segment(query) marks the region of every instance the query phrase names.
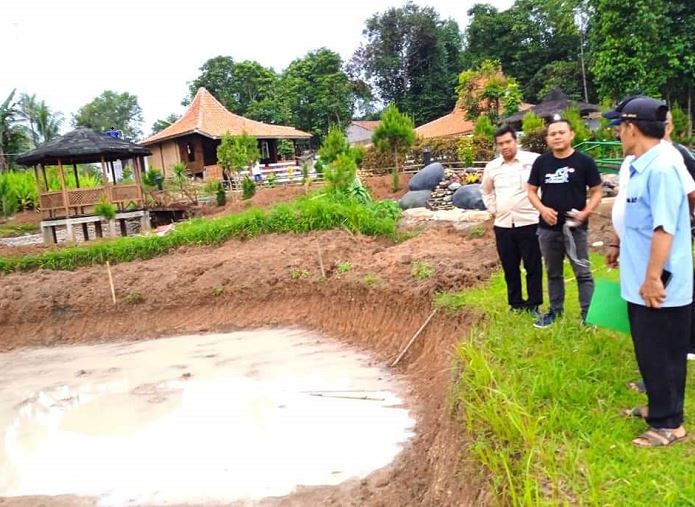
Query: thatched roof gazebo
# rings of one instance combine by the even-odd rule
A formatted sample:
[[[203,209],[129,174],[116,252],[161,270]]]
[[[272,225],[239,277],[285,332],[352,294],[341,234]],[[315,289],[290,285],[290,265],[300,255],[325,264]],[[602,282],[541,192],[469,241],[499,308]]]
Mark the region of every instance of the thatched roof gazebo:
[[[581,117],[587,117],[590,113],[601,111],[598,105],[571,100],[559,87],[556,87],[544,97],[543,101],[527,110],[518,112],[504,119],[503,122],[509,125],[517,130],[521,130],[521,125],[524,115],[531,111],[541,118],[547,121],[552,118],[554,114],[559,114],[571,107],[575,107],[579,110]]]
[[[55,225],[67,225],[68,236],[73,236],[72,226],[77,223],[82,223],[86,240],[87,238],[87,223],[99,221],[98,233],[100,233],[100,217],[94,216],[94,207],[104,199],[115,205],[120,213],[121,226],[124,230],[124,220],[134,213],[125,213],[127,208],[143,209],[143,193],[141,183],[141,174],[144,168],[144,157],[151,154],[150,150],[142,146],[121,139],[108,136],[85,127],[79,127],[72,131],[19,156],[17,162],[26,166],[33,166],[39,198],[39,205],[43,215],[42,229],[51,228],[53,241],[55,241]],[[80,188],[77,164],[101,163],[102,187]],[[116,184],[113,162],[117,160],[133,160],[134,166],[133,175],[136,182],[128,184]],[[46,169],[48,165],[57,166],[61,185],[61,191],[50,191]],[[72,165],[75,177],[76,189],[67,189],[64,165]],[[112,182],[108,179],[107,170],[110,165]],[[147,214],[141,211],[135,213],[139,216]],[[44,239],[50,239],[46,235],[44,229]]]

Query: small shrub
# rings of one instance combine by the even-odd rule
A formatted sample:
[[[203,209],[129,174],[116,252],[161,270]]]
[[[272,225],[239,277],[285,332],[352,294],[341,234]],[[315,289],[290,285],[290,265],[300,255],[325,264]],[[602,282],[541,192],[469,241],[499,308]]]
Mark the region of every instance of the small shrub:
[[[242,181],[242,199],[247,200],[251,198],[255,195],[256,191],[256,184],[252,179],[247,176],[246,175]]]
[[[337,270],[339,274],[343,274],[349,272],[352,268],[352,263],[348,261],[344,261],[337,264]]]
[[[418,280],[424,280],[428,279],[432,277],[434,273],[434,269],[430,263],[426,261],[416,261],[413,265],[411,271],[411,275]]]
[[[213,287],[212,292],[213,296],[219,296],[223,294],[224,292],[224,288],[222,287],[216,286],[218,287]]]
[[[224,206],[226,203],[226,192],[221,182],[217,182],[217,187],[215,191],[215,197],[217,206]]]
[[[307,270],[303,270],[298,268],[292,268],[290,275],[293,280],[309,278],[310,274]]]
[[[109,221],[114,219],[116,215],[117,211],[117,207],[113,204],[108,201],[106,197],[102,197],[98,204],[95,207],[95,214],[102,217],[106,220]]]
[[[277,182],[277,177],[275,173],[274,172],[270,172],[266,177],[265,184],[267,188],[273,188],[276,186]]]
[[[467,237],[470,239],[482,238],[485,234],[485,228],[481,225],[475,225],[470,227],[469,227],[467,231]]]
[[[141,293],[137,291],[133,291],[124,297],[123,300],[124,303],[130,305],[135,305],[140,304],[144,302],[144,298]]]
[[[375,274],[371,273],[367,273],[364,277],[364,282],[368,287],[372,287],[376,285],[379,281],[379,279]]]

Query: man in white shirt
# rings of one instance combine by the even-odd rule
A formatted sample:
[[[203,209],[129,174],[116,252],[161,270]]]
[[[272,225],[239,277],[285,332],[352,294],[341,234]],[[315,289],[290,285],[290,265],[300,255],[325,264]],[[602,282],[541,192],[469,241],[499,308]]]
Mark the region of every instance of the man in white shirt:
[[[542,290],[542,259],[537,237],[538,211],[529,203],[527,181],[534,161],[539,155],[535,153],[519,150],[515,131],[506,125],[495,132],[495,143],[500,156],[487,164],[483,176],[481,187],[482,198],[488,210],[494,216],[494,227],[497,249],[504,272],[509,304],[512,310],[521,310],[536,312],[543,301]],[[523,299],[520,266],[522,260],[526,274],[527,299]]]

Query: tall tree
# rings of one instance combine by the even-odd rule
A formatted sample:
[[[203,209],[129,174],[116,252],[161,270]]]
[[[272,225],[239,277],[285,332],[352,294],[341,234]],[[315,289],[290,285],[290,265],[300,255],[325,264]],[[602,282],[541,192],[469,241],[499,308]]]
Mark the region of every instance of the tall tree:
[[[138,103],[137,97],[126,92],[118,93],[110,90],[106,90],[92,101],[80,108],[73,118],[74,126],[84,126],[101,131],[106,131],[112,128],[122,131],[125,139],[134,140],[141,135],[141,126],[143,121],[142,110]]]
[[[467,67],[477,66],[487,59],[499,60],[505,73],[515,76],[521,85],[526,99],[535,102],[543,97],[544,82],[553,78],[556,68],[546,66],[555,62],[564,62],[566,66],[579,69],[583,38],[575,19],[576,12],[582,0],[517,0],[511,8],[501,12],[489,4],[478,4],[469,10],[470,22],[466,33],[464,58]],[[572,91],[583,88],[581,70],[576,75],[569,73],[563,68],[566,77],[573,78],[562,86]]]
[[[219,56],[208,60],[200,68],[201,74],[189,84],[190,96],[183,103],[187,105],[200,87],[204,87],[210,92],[228,109],[236,114],[253,116],[247,113],[265,109],[256,105],[273,97],[277,85],[278,77],[274,71],[254,61],[235,62],[230,56]]]
[[[404,7],[392,8],[367,20],[363,34],[367,41],[354,53],[350,67],[357,70],[376,90],[380,101],[392,103],[412,116],[418,123],[427,122],[452,110],[456,99],[454,91],[457,76],[462,64],[461,56],[462,40],[458,24],[452,20],[441,20],[438,13],[430,7],[420,7],[409,1]]]
[[[10,93],[0,105],[0,172],[4,171],[12,167],[14,156],[26,150],[30,147],[28,134],[25,127],[21,123],[19,117],[19,107],[15,97],[16,90],[12,90]]]
[[[326,48],[321,48],[293,61],[283,73],[281,87],[288,108],[291,113],[292,125],[314,135],[313,143],[318,144],[327,133],[330,125],[337,124],[343,129],[352,117],[353,93],[349,77],[343,69],[343,62],[338,54]]]
[[[163,130],[171,125],[177,121],[180,117],[180,115],[175,113],[170,113],[167,117],[163,119],[159,119],[154,122],[151,129],[153,135]]]
[[[38,101],[35,95],[22,94],[19,101],[19,106],[20,114],[24,120],[28,129],[34,147],[38,146],[58,136],[59,132],[64,120],[62,113],[52,111],[48,105],[42,100]]]
[[[407,115],[400,112],[395,104],[390,104],[381,115],[381,122],[374,131],[372,137],[372,141],[379,151],[391,151],[394,157],[394,167],[392,171],[392,189],[394,192],[400,190],[399,171],[399,155],[406,149],[414,144],[416,137],[413,120]]]
[[[481,114],[485,114],[495,121],[504,116],[511,115],[518,111],[518,107],[521,100],[521,92],[518,84],[515,79],[504,75],[499,61],[485,60],[478,67],[461,72],[457,89],[459,96],[459,103],[466,111],[469,119],[473,119]]]
[[[601,97],[616,101],[628,94],[637,93],[659,96],[664,86],[672,76],[673,68],[670,64],[673,52],[668,35],[667,3],[660,0],[591,0],[594,11],[592,19],[591,40],[593,52],[592,67]]]

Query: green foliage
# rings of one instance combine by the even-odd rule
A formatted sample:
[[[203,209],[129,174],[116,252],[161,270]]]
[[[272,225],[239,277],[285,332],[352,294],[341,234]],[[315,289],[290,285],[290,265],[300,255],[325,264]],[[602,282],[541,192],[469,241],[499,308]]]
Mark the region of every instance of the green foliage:
[[[301,279],[305,279],[310,277],[310,275],[309,271],[298,268],[292,268],[290,272],[290,275],[293,280]]]
[[[427,261],[417,261],[412,264],[411,274],[414,278],[421,281],[431,278],[434,274],[434,269],[432,265]]]
[[[364,32],[366,41],[355,53],[350,63],[351,71],[364,82],[369,83],[376,89],[378,97],[383,103],[392,103],[412,117],[419,124],[427,122],[451,111],[457,98],[453,92],[457,76],[462,66],[461,54],[462,38],[458,24],[452,19],[442,20],[437,12],[431,7],[422,7],[409,2],[401,7],[391,8],[367,20]]]
[[[48,105],[43,100],[39,101],[35,95],[22,94],[19,101],[20,114],[26,125],[32,141],[33,146],[36,147],[53,139],[58,136],[61,127],[64,120],[62,113],[52,111]]]
[[[217,286],[212,288],[212,292],[213,296],[217,296],[215,297],[222,295],[224,292],[224,288],[222,287]]]
[[[339,262],[337,265],[337,270],[339,274],[343,274],[349,272],[352,268],[353,267],[351,262],[347,261],[342,261],[344,262]]]
[[[122,131],[125,139],[130,140],[135,140],[142,134],[141,127],[143,120],[142,110],[139,105],[137,97],[127,92],[119,93],[107,90],[87,104],[80,108],[73,118],[74,126],[85,126],[103,132],[113,128]]]
[[[152,135],[153,135],[167,128],[177,121],[181,116],[175,113],[170,113],[166,118],[157,120],[155,122],[152,126]]]
[[[328,165],[324,171],[324,181],[329,192],[347,193],[350,186],[355,180],[356,172],[356,166],[354,160],[349,154],[341,153],[336,159]]]
[[[309,195],[291,202],[276,205],[269,210],[251,209],[239,214],[210,219],[196,219],[180,224],[170,234],[163,236],[156,235],[124,237],[73,247],[51,250],[35,255],[0,257],[0,273],[39,269],[72,270],[80,266],[102,264],[108,260],[113,263],[148,259],[168,253],[183,245],[218,245],[231,238],[250,238],[269,233],[304,233],[315,230],[346,229],[353,233],[359,233],[367,235],[395,237],[397,221],[401,211],[395,201],[374,202],[364,205],[344,196],[324,194]]]
[[[220,206],[224,206],[226,203],[226,192],[221,182],[215,182],[217,183],[217,187],[215,191],[215,195],[216,205],[222,207]],[[254,191],[255,193],[255,189],[254,187]]]
[[[204,87],[224,105],[229,111],[254,119],[276,123],[286,123],[289,119],[285,116],[267,116],[268,102],[275,103],[276,93],[279,77],[271,68],[267,68],[254,61],[235,62],[230,56],[217,56],[206,61],[199,69],[201,73],[189,86],[190,97],[183,101],[186,106],[195,95],[200,87]]]
[[[367,287],[372,287],[382,283],[380,279],[373,273],[367,273],[364,277],[363,279],[364,283]]]
[[[352,116],[352,90],[349,79],[343,68],[343,63],[339,54],[326,48],[321,48],[291,62],[281,78],[282,93],[292,115],[291,120],[292,125],[313,135],[315,143],[319,143],[327,133],[331,125],[335,124],[342,128],[346,126]]]
[[[246,176],[242,180],[242,199],[246,200],[250,199],[255,195],[256,191],[256,184],[250,177]]]
[[[275,173],[273,172],[269,172],[266,177],[265,182],[266,187],[270,188],[274,188],[276,186],[277,182],[277,177]]]
[[[366,204],[371,201],[371,197],[368,191],[362,184],[359,178],[355,177],[352,182],[347,189],[348,195],[359,203]]]
[[[545,130],[545,124],[543,119],[537,115],[532,111],[529,111],[523,116],[522,121],[522,130],[524,135],[541,131]]]
[[[16,237],[25,235],[30,234],[34,234],[39,232],[39,226],[35,224],[17,224],[17,225],[9,223],[4,224],[0,223],[0,238]],[[0,207],[1,205],[2,199],[0,196]]]
[[[153,166],[153,167],[149,168],[142,177],[143,184],[147,187],[154,188],[157,186],[157,182],[163,180],[163,176],[161,170]]]
[[[6,217],[11,215],[18,211],[34,209],[38,206],[38,198],[33,173],[26,171],[9,171],[0,174],[0,214]]]
[[[484,226],[480,225],[474,225],[466,228],[466,237],[469,239],[475,239],[484,237],[486,232]]]
[[[658,96],[674,70],[670,62],[678,58],[668,34],[669,21],[667,3],[660,0],[592,0],[595,11],[592,21],[591,37],[594,48],[591,68],[594,74],[600,95],[617,101],[626,95],[637,93]]]
[[[228,132],[223,135],[220,145],[217,147],[217,153],[218,163],[227,171],[231,170],[237,172],[256,163],[260,158],[260,153],[258,147],[258,142],[255,137],[250,136],[245,133],[239,136],[233,136]]]
[[[114,204],[110,203],[106,197],[102,197],[100,201],[95,205],[94,212],[97,215],[103,217],[106,221],[113,220],[115,217],[117,212],[117,208]]]
[[[394,159],[394,167],[392,173],[392,190],[396,191],[400,189],[399,176],[399,154],[403,152],[414,144],[416,139],[413,120],[408,116],[400,112],[395,104],[390,104],[384,111],[381,116],[381,122],[374,131],[372,137],[372,141],[379,151],[389,151],[393,153]]]
[[[14,156],[18,153],[23,152],[30,148],[30,139],[28,131],[21,122],[20,111],[18,103],[14,98],[16,90],[12,90],[10,93],[0,105],[0,173],[9,168],[14,166]]]
[[[522,97],[519,86],[515,79],[504,75],[500,62],[496,60],[485,60],[477,67],[461,72],[459,76],[457,91],[460,105],[466,110],[468,118],[473,119],[484,113],[492,120],[496,121],[505,116],[513,114],[517,111]]]
[[[142,294],[138,291],[133,291],[128,294],[123,298],[123,302],[128,305],[135,305],[143,303],[145,299]]]
[[[337,125],[331,125],[325,138],[322,143],[318,153],[321,161],[325,164],[329,164],[333,162],[342,154],[346,154],[350,152],[350,146],[347,139],[342,129]]]
[[[574,145],[578,144],[587,140],[591,137],[591,132],[582,118],[579,109],[575,107],[571,107],[563,112],[562,117],[570,123],[575,134]]]
[[[496,130],[495,126],[487,114],[481,114],[477,119],[475,123],[474,134],[476,136],[481,136],[489,138],[490,140],[494,140],[494,135]]]
[[[486,60],[499,60],[505,73],[515,77],[523,88],[523,94],[529,102],[538,103],[542,97],[544,85],[555,78],[556,73],[568,81],[561,81],[561,86],[570,93],[582,88],[581,77],[555,65],[546,66],[554,62],[565,62],[574,69],[578,66],[582,38],[574,16],[583,0],[516,0],[510,8],[502,11],[488,4],[476,4],[468,12],[470,18],[466,33],[465,67],[473,68],[479,66]],[[585,52],[589,49],[584,41]]]
[[[648,505],[656,497],[660,505],[689,505],[695,494],[691,471],[695,463],[691,445],[687,444],[659,450],[638,449],[630,441],[647,428],[643,420],[621,418],[619,410],[645,404],[645,397],[626,388],[625,383],[639,377],[630,336],[580,326],[575,282],[568,281],[573,275],[567,265],[566,315],[549,329],[537,330],[531,326],[531,316],[509,312],[506,303],[506,288],[501,271],[487,285],[460,293],[439,295],[437,304],[449,309],[462,309],[485,316],[457,346],[458,372],[451,403],[460,408],[470,439],[470,456],[489,471],[491,493],[500,505]],[[600,256],[593,256],[592,263],[598,277],[616,279],[617,271],[608,272]],[[691,371],[686,397],[689,401],[695,393]],[[695,416],[694,405],[686,403],[686,422]]]
[[[294,157],[295,153],[294,143],[288,139],[279,139],[277,147],[277,153],[285,159]]]
[[[677,102],[671,108],[673,127],[672,139],[677,142],[682,143],[689,137],[689,131],[690,123],[687,115],[679,105]]]
[[[458,156],[461,161],[463,161],[466,167],[472,167],[475,159],[474,155],[473,136],[464,136],[460,138]]]

